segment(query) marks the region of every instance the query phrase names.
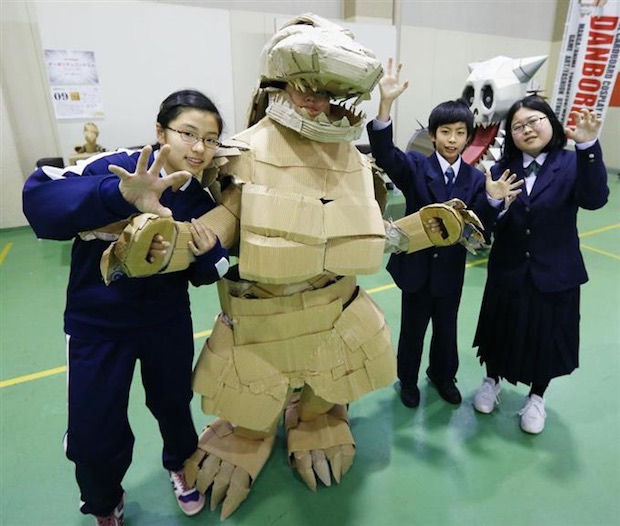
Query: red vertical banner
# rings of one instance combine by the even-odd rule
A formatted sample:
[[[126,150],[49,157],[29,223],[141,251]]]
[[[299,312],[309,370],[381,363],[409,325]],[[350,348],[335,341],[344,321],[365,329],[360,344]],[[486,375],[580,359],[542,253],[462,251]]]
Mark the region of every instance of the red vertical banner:
[[[572,112],[585,108],[594,111],[604,119],[607,109],[614,99],[614,105],[620,105],[618,98],[617,74],[620,69],[620,0],[571,0],[568,13],[551,104],[562,124],[573,124]]]

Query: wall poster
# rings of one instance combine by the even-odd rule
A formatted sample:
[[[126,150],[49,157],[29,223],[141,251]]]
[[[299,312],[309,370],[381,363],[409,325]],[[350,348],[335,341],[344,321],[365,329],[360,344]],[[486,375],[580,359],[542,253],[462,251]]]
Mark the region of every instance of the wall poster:
[[[84,119],[103,118],[104,114],[101,90],[94,51],[52,50],[47,48],[44,53],[52,100],[57,119]]]

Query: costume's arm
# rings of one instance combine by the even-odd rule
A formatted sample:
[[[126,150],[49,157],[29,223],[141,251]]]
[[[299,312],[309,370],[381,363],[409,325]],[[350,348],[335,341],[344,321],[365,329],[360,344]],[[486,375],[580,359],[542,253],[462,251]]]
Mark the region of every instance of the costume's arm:
[[[196,259],[189,247],[189,242],[192,238],[190,224],[156,216],[152,214],[142,214],[133,219],[125,228],[117,241],[110,246],[102,256],[101,269],[104,280],[108,283],[113,280],[118,273],[131,277],[143,277],[161,273],[175,272],[188,268]],[[239,236],[239,224],[241,197],[241,192],[238,186],[231,184],[222,193],[222,203],[196,220],[209,229],[217,236],[222,247],[228,248],[234,245]],[[151,242],[156,235],[161,236],[163,240],[169,243],[169,247],[165,253],[160,253],[153,257],[149,257]]]
[[[466,208],[464,203],[458,199],[453,199],[445,203],[439,203],[425,206],[415,213],[406,216],[396,221],[386,221],[386,246],[385,251],[396,253],[404,252],[408,254],[434,246],[450,246],[460,242],[467,248],[474,241],[482,242],[485,238],[482,234],[483,226],[476,214]]]
[[[23,212],[39,238],[63,240],[74,238],[79,232],[89,230],[124,219],[137,211],[135,207],[127,202],[121,195],[118,177],[110,173],[99,164],[89,169],[90,173],[82,175],[77,170],[48,167],[39,168],[27,179],[23,191]]]
[[[233,182],[222,191],[218,206],[200,218],[199,221],[212,231],[219,239],[223,247],[230,249],[238,242],[240,233],[241,193],[241,187]]]

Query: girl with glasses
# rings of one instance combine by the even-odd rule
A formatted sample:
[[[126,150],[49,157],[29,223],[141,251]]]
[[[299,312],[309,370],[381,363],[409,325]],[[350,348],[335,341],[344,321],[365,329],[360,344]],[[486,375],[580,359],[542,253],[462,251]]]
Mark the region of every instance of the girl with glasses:
[[[474,398],[474,408],[481,413],[491,413],[499,403],[500,379],[529,386],[529,392],[520,413],[520,426],[524,432],[537,434],[543,431],[546,417],[544,394],[552,379],[572,372],[579,364],[580,288],[588,279],[578,240],[577,213],[580,208],[595,210],[605,205],[609,194],[606,170],[597,138],[602,120],[586,108],[572,114],[576,124],[564,128],[548,104],[538,96],[530,96],[516,102],[509,110],[506,120],[506,136],[502,159],[492,168],[492,177],[497,178],[507,169],[525,181],[524,192],[507,198],[494,228],[494,239],[489,258],[487,280],[474,341],[480,360],[486,367],[486,375]],[[568,137],[576,143],[575,151],[565,149]]]
[[[68,382],[68,427],[65,439],[67,457],[74,462],[82,513],[94,515],[96,524],[122,525],[124,500],[123,478],[131,463],[134,440],[127,413],[130,388],[136,363],[140,359],[141,377],[146,396],[146,405],[157,420],[163,441],[162,464],[168,472],[177,503],[185,514],[194,515],[202,509],[205,498],[185,483],[183,468],[185,460],[197,449],[197,436],[190,410],[192,369],[194,346],[188,287],[189,281],[195,286],[213,283],[225,274],[228,268],[228,256],[215,235],[194,220],[215,207],[214,199],[201,185],[202,172],[213,161],[214,149],[222,130],[222,118],[209,97],[195,90],[183,90],[171,94],[161,104],[155,127],[157,144],[138,151],[109,152],[92,157],[82,166],[63,169],[44,167],[37,169],[27,180],[23,193],[24,212],[38,237],[61,240],[74,239],[64,321],[67,336]],[[129,217],[140,212],[149,212],[187,222],[191,238],[188,244],[195,260],[186,270],[139,279],[118,278],[106,285],[101,278],[100,261],[103,253],[117,237]],[[165,243],[156,236],[153,243],[165,249]],[[121,227],[111,228],[113,222]]]

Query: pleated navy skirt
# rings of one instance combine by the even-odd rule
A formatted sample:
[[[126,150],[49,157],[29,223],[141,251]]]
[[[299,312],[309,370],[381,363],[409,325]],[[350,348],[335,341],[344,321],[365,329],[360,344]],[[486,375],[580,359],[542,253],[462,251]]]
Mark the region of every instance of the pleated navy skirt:
[[[569,374],[579,366],[580,287],[565,291],[552,293],[539,292],[528,279],[526,286],[519,290],[509,290],[487,281],[473,345],[478,348],[477,354],[481,363],[487,365],[487,370],[514,384],[520,382],[526,384],[546,384],[553,378]]]

